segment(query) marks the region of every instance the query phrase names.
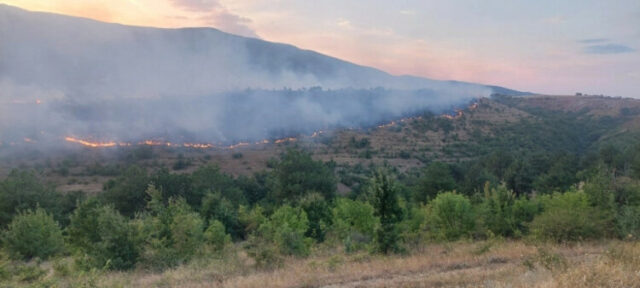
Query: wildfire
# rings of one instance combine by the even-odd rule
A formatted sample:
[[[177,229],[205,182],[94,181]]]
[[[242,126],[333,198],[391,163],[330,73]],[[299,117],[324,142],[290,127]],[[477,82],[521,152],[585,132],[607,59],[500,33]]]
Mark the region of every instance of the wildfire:
[[[461,110],[456,110],[456,114],[455,115],[443,114],[442,117],[452,120],[458,119],[464,115],[464,112]]]
[[[288,138],[279,139],[274,141],[275,144],[278,144],[286,142],[293,142],[297,141],[297,138],[292,137],[288,137]]]
[[[233,150],[242,147],[253,145],[262,145],[271,143],[278,144],[289,142],[297,142],[299,138],[291,137],[273,140],[273,141],[266,139],[255,142],[241,142],[227,146],[217,146],[211,143],[191,143],[187,142],[181,143],[176,143],[160,140],[145,140],[133,144],[128,142],[116,142],[112,141],[104,142],[93,141],[81,139],[69,136],[64,138],[68,142],[74,143],[93,148],[124,147],[135,145],[162,146],[171,147],[180,147],[198,149],[212,149],[217,147],[229,149]],[[409,121],[420,120],[422,116],[417,116],[413,117],[408,117],[377,126],[378,129],[392,127],[400,123],[405,123]],[[463,116],[464,114],[463,110],[456,110],[455,115],[445,114],[441,115],[441,117],[453,120],[457,119]],[[305,136],[301,134],[301,137],[308,137],[315,138],[327,132],[322,130],[318,130],[309,135]],[[468,107],[469,112],[479,108],[479,104],[475,102]],[[29,138],[24,138],[24,142],[31,143],[37,142]],[[351,127],[345,129],[352,130],[356,128]],[[37,104],[42,103],[38,99]],[[15,145],[12,141],[9,145]],[[1,142],[0,145],[7,144]]]
[[[182,146],[188,148],[205,149],[209,149],[215,147],[215,145],[207,143],[183,143]],[[168,144],[170,144],[169,142]]]
[[[226,148],[231,149],[235,149],[241,147],[250,145],[249,143],[245,142],[241,142],[233,145],[231,145]]]
[[[389,122],[391,123],[383,124],[376,127],[380,129],[384,128],[391,127],[392,127],[396,125],[396,122],[394,121]]]
[[[118,143],[114,142],[94,142],[80,139],[72,137],[65,137],[65,141],[80,144],[87,147],[97,148],[101,148],[112,147],[118,146]]]
[[[166,146],[171,147],[173,143],[169,142],[153,140],[146,140],[138,143],[139,145],[158,146]]]

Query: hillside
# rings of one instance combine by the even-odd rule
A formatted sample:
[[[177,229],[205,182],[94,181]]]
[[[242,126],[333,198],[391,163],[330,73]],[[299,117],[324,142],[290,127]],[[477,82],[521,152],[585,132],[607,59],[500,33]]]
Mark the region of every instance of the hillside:
[[[339,128],[367,126],[427,110],[438,113],[463,105],[475,98],[487,97],[495,92],[517,94],[521,92],[500,87],[454,81],[442,81],[410,76],[395,76],[388,73],[289,45],[233,35],[209,28],[164,29],[128,26],[47,13],[32,12],[0,4],[0,82],[0,141],[8,143],[28,138],[48,147],[59,147],[65,136],[107,142],[137,142],[151,139],[182,143],[226,143],[287,137],[292,134]]]
[[[23,241],[5,241],[0,252],[0,282],[9,286],[34,285],[120,287],[262,287],[268,282],[270,287],[413,287],[434,286],[591,287],[611,286],[611,282],[631,287],[638,282],[640,224],[640,160],[638,100],[602,97],[548,96],[515,97],[497,95],[472,102],[467,108],[442,115],[427,112],[367,129],[342,129],[306,134],[265,143],[241,143],[224,147],[175,147],[160,143],[134,144],[130,146],[84,147],[81,142],[44,154],[34,142],[0,148],[0,221],[6,239],[39,238],[37,231],[46,231],[37,249]],[[380,220],[382,190],[392,195],[393,230]]]
[[[0,175],[5,175],[13,168],[36,168],[43,171],[47,178],[58,184],[62,191],[82,190],[93,193],[101,192],[103,183],[117,175],[116,171],[134,163],[153,169],[160,167],[177,167],[176,163],[188,163],[175,172],[181,173],[191,172],[202,166],[210,164],[218,165],[223,171],[235,175],[249,175],[268,168],[268,162],[289,148],[298,147],[310,152],[315,159],[335,162],[342,176],[346,178],[365,176],[368,166],[389,165],[404,173],[418,170],[436,160],[453,164],[473,161],[499,150],[528,154],[538,151],[584,155],[610,143],[621,143],[625,146],[632,145],[640,131],[640,115],[635,107],[640,107],[640,101],[633,99],[622,99],[601,97],[555,96],[528,96],[515,98],[507,97],[482,98],[463,109],[454,111],[450,114],[438,115],[429,112],[409,118],[398,119],[367,129],[340,129],[313,134],[306,134],[269,143],[242,143],[227,147],[216,147],[205,149],[138,145],[116,148],[86,148],[78,150],[83,145],[72,143],[59,150],[58,156],[46,156],[37,150],[37,144],[25,143],[17,147],[0,148],[3,159]],[[338,186],[344,192],[352,189],[342,183]],[[354,184],[345,179],[346,184]]]

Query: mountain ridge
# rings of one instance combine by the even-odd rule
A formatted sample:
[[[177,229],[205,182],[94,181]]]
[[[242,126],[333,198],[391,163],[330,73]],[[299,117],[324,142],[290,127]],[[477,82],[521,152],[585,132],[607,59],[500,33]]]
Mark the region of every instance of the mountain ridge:
[[[394,76],[378,69],[363,66],[290,45],[234,35],[211,28],[191,28],[169,29],[112,24],[84,18],[29,11],[4,5],[0,7],[0,55],[0,103],[0,140],[7,142],[41,138],[45,135],[59,140],[69,136],[117,141],[138,141],[151,138],[161,138],[173,141],[228,143],[289,136],[334,128],[364,127],[426,111],[437,113],[449,112],[478,98],[487,97],[494,93],[523,94],[506,88],[456,81],[443,81],[411,76]]]
[[[319,78],[327,77],[318,72],[331,72],[335,73],[336,65],[347,65],[349,69],[355,69],[358,74],[366,74],[371,77],[394,78],[398,83],[394,86],[410,86],[414,88],[428,88],[432,85],[444,84],[465,85],[476,85],[499,89],[504,93],[522,94],[522,92],[494,85],[487,85],[455,80],[437,80],[411,75],[394,75],[377,68],[358,64],[309,49],[303,49],[291,44],[274,42],[256,38],[240,36],[222,31],[212,27],[197,27],[163,28],[129,25],[117,23],[105,22],[88,18],[45,12],[35,12],[4,4],[0,4],[0,22],[4,17],[6,22],[2,25],[6,28],[17,24],[6,20],[6,18],[27,17],[35,16],[46,18],[38,21],[74,22],[80,21],[88,25],[94,25],[113,28],[130,29],[134,32],[157,32],[193,34],[193,36],[208,36],[203,34],[217,33],[216,37],[232,39],[232,41],[244,41],[253,58],[261,68],[269,70],[287,70],[275,65],[283,64],[292,71],[304,74],[310,74]],[[354,85],[349,88],[366,88],[387,87],[382,82],[379,86],[359,79],[355,79]],[[283,61],[277,62],[265,62],[272,59],[265,59],[265,54]],[[309,71],[310,66],[315,66],[329,71]],[[293,55],[283,57],[281,50],[286,50]],[[321,58],[330,63],[323,63],[319,61],[309,61]],[[310,86],[323,86],[322,80]],[[265,88],[256,86],[251,88]],[[382,79],[388,82],[390,79]],[[307,57],[302,59],[297,57]]]

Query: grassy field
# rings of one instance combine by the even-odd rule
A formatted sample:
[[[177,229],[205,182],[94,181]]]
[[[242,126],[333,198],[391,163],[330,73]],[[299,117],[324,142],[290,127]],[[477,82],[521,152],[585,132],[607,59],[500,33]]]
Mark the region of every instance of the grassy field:
[[[314,255],[306,259],[289,258],[277,269],[256,269],[250,259],[241,252],[230,252],[215,259],[199,259],[189,264],[159,273],[141,270],[129,272],[90,272],[78,274],[69,270],[73,266],[68,258],[48,262],[27,264],[42,270],[31,282],[32,287],[640,287],[640,242],[607,241],[569,244],[536,244],[523,241],[493,241],[432,244],[414,249],[411,254],[391,256],[374,255],[364,252],[349,254],[334,250],[315,251]],[[17,287],[8,282],[2,287]]]

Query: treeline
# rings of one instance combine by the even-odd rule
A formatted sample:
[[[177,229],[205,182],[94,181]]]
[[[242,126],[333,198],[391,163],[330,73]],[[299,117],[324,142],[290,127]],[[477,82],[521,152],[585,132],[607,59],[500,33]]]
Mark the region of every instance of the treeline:
[[[324,247],[339,248],[347,253],[364,250],[382,253],[405,253],[433,241],[454,241],[460,239],[485,239],[493,237],[522,238],[561,242],[606,238],[635,239],[640,236],[640,159],[638,149],[619,150],[606,146],[578,172],[576,162],[585,160],[558,157],[550,171],[527,181],[532,184],[524,186],[521,178],[510,178],[513,169],[535,169],[520,159],[505,160],[493,155],[462,170],[456,165],[434,162],[415,175],[399,173],[391,167],[369,167],[370,176],[361,181],[360,188],[339,196],[336,189],[342,173],[334,173],[336,163],[315,161],[305,151],[289,150],[270,163],[271,169],[250,176],[231,177],[214,166],[202,167],[192,173],[176,174],[164,169],[150,172],[134,165],[104,185],[104,191],[98,195],[57,192],[32,171],[14,171],[0,183],[0,224],[2,228],[2,253],[16,260],[44,259],[60,256],[72,256],[79,269],[102,269],[125,270],[135,268],[160,270],[186,263],[197,257],[217,257],[243,248],[259,267],[277,267],[286,256],[305,257]]]

